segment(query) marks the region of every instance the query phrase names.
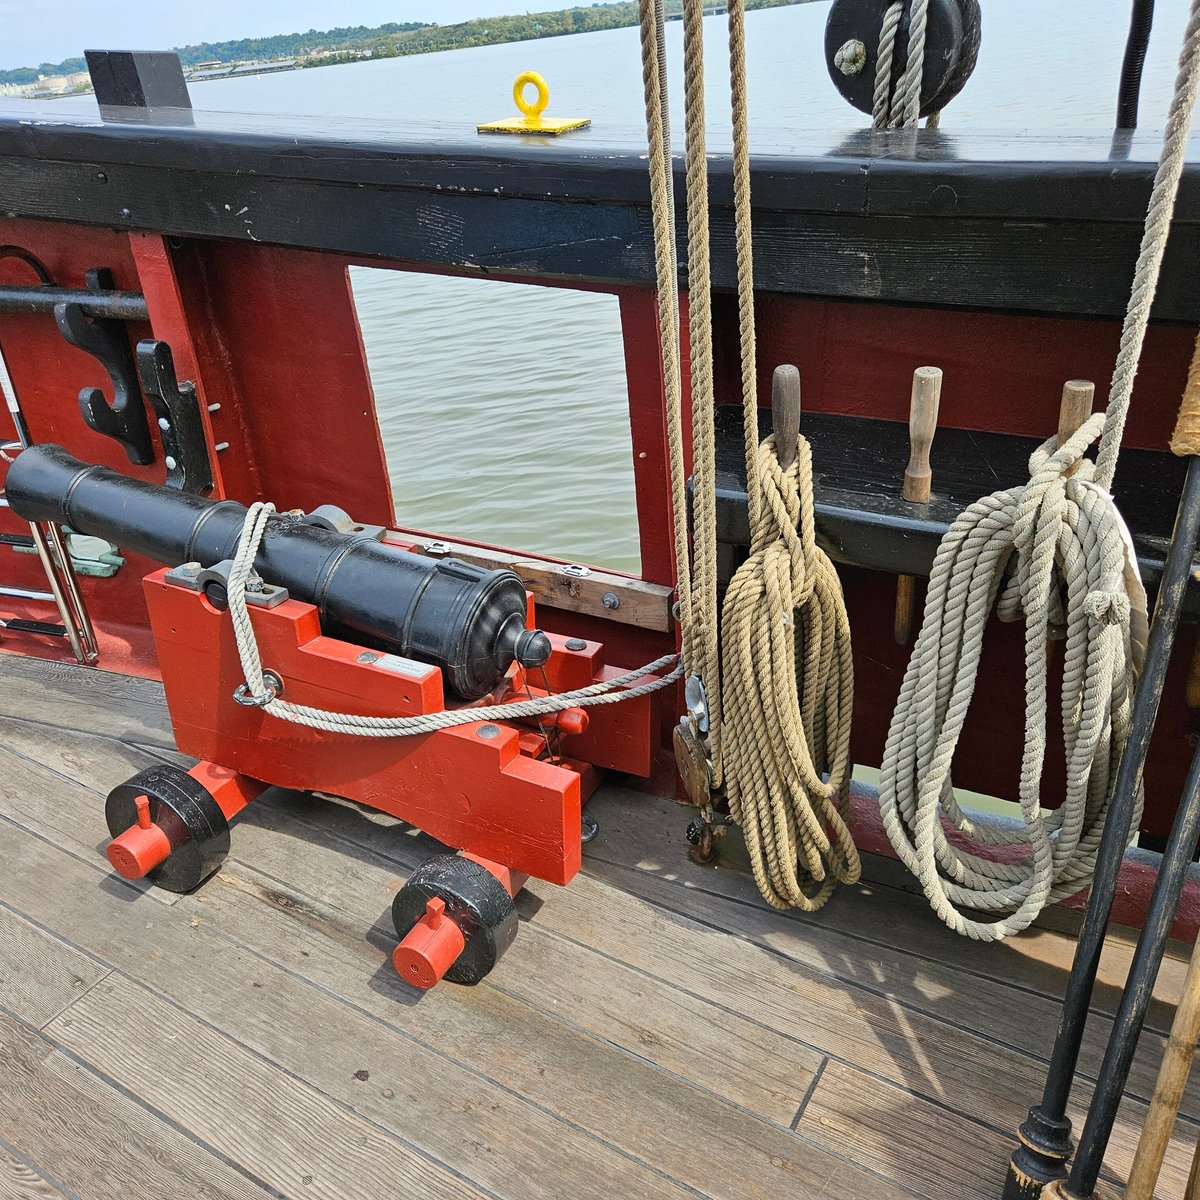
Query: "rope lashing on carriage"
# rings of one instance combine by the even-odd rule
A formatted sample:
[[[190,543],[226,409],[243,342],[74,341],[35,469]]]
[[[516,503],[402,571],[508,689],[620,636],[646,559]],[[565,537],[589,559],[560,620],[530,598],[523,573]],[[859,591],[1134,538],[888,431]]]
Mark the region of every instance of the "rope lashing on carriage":
[[[686,525],[681,532],[677,499],[675,535],[685,670],[702,681],[707,709],[711,783],[724,788],[733,818],[743,827],[756,880],[766,900],[777,907],[820,907],[837,881],[858,878],[858,861],[846,822],[852,682],[848,624],[834,567],[815,543],[810,450],[801,436],[791,466],[782,469],[773,438],[759,445],[743,0],[728,4],[738,308],[748,512],[752,534],[751,558],[737,571],[724,600],[721,641],[717,638],[714,408],[701,0],[684,0],[690,366],[693,448],[693,554],[688,558]],[[670,164],[663,125],[662,44],[651,0],[641,0],[641,32],[663,373],[674,497],[686,496],[680,426],[671,421],[680,411],[677,274],[671,223]]]
[[[548,715],[570,708],[608,705],[632,699],[678,684],[683,675],[688,648],[686,637],[683,655],[670,654],[608,680],[565,693],[483,706],[471,706],[415,716],[363,716],[300,705],[280,699],[264,671],[245,596],[257,552],[274,506],[259,502],[249,507],[230,574],[228,602],[248,701],[278,719],[328,732],[375,737],[412,736],[476,722],[499,721]],[[668,198],[669,235],[659,257],[659,310],[668,393],[679,399],[678,300],[674,287],[675,274],[673,209]],[[668,406],[667,416],[676,560],[681,605],[689,605],[685,476],[682,429],[677,402]],[[661,104],[658,114],[659,145],[651,148],[651,161],[669,167],[669,145],[665,142],[666,60],[658,64],[654,84],[655,104]],[[651,0],[642,6],[642,18],[661,34],[665,21],[663,0]],[[669,197],[669,174],[665,186]]]
[[[245,596],[256,556],[275,506],[258,501],[248,508],[229,575],[228,604],[248,700],[278,719],[328,732],[371,737],[410,736],[466,724],[547,715],[569,707],[586,707],[618,703],[671,686],[681,678],[682,670],[674,654],[663,656],[644,667],[568,692],[490,705],[478,705],[413,716],[367,716],[331,711],[281,700],[265,675]],[[671,668],[665,676],[656,673]]]
[[[881,808],[887,834],[900,857],[919,879],[938,917],[959,933],[981,940],[1001,939],[1028,926],[1044,905],[1079,891],[1090,882],[1117,763],[1128,735],[1130,692],[1139,663],[1139,630],[1130,623],[1143,601],[1131,544],[1110,492],[1183,165],[1200,72],[1200,0],[1193,0],[1106,410],[1093,416],[1057,451],[1049,440],[1031,456],[1029,484],[987,496],[963,511],[943,539],[933,565],[923,623],[902,686],[881,764]],[[951,786],[951,764],[975,686],[986,619],[994,605],[1001,620],[1025,620],[1026,712],[1020,791],[1023,826],[1017,829],[974,823],[958,806]],[[1048,709],[1048,638],[1054,625],[1066,626],[1061,715],[1068,783],[1061,807],[1048,815],[1042,812],[1041,787]],[[1078,461],[1099,435],[1096,465]]]

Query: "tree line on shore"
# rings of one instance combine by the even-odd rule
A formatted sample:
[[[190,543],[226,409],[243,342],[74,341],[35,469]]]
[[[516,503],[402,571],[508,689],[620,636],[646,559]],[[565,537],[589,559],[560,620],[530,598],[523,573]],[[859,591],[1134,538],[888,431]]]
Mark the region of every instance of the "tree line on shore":
[[[376,27],[361,26],[201,43],[176,49],[185,68],[207,63],[239,63],[294,58],[296,67],[322,66],[371,58],[384,58],[605,30],[638,24],[637,0],[620,0],[614,3],[594,3],[588,7],[573,7],[549,12],[478,18],[448,26],[416,22],[384,24]],[[86,69],[84,57],[73,57],[58,63],[0,71],[0,84],[35,83],[40,76],[69,75]],[[781,7],[810,0],[746,0],[747,10]],[[667,15],[679,14],[683,0],[666,0]]]

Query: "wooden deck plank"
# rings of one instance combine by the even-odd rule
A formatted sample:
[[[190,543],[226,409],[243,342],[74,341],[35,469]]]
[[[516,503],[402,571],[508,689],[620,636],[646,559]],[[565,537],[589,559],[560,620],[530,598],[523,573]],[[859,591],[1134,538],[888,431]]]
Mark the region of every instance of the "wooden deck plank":
[[[365,907],[360,915],[337,909],[240,864],[230,864],[196,900],[205,920],[237,942],[336,992],[450,1057],[503,1082],[530,1101],[589,1130],[629,1155],[647,1160],[700,1195],[778,1195],[782,1189],[840,1197],[897,1195],[859,1168],[837,1161],[785,1129],[767,1122],[690,1083],[527,1006],[486,982],[473,989],[441,987],[417,999],[395,976],[387,956],[396,942],[387,913],[391,896],[380,881],[384,904],[375,906],[376,927],[363,937],[373,914]],[[697,1135],[701,1130],[720,1130],[719,1144],[697,1154]]]
[[[481,1198],[487,1193],[402,1144],[363,1119],[116,972],[50,1024],[47,1031],[85,1061],[148,1101],[171,1119],[213,1144],[220,1144],[226,1156],[280,1192],[330,1200],[377,1200],[381,1196],[437,1198]]]
[[[1036,926],[1000,943],[979,942],[955,934],[933,916],[927,901],[900,864],[865,855],[863,884],[838,888],[830,902],[816,914],[792,910],[780,916],[817,933],[835,931],[871,945],[902,949],[910,956],[939,963],[986,980],[1000,980],[1047,997],[1060,1005],[1076,942],[1074,936]],[[601,835],[585,848],[585,858],[638,870],[677,887],[764,907],[748,867],[741,869],[744,851],[734,830],[721,848],[721,856],[735,865],[696,865],[685,856],[682,832],[691,817],[690,809],[667,799],[606,785],[593,797],[588,809],[601,825]],[[1134,930],[1128,938],[1110,936],[1105,943],[1092,1002],[1093,1011],[1115,1016],[1133,953]],[[1156,1000],[1148,1015],[1147,1027],[1167,1034],[1186,971],[1186,951],[1182,958],[1167,956],[1155,986]],[[901,890],[882,881],[879,876],[908,878],[914,890]]]
[[[0,1005],[30,1025],[40,1028],[76,1000],[84,991],[106,975],[110,968],[62,942],[51,939],[29,922],[13,917],[0,920],[0,979],[4,980],[0,998]]]
[[[846,1064],[831,1060],[821,1075],[796,1126],[798,1132],[833,1151],[868,1165],[883,1177],[929,1200],[994,1200],[1014,1145],[1013,1136],[970,1120]],[[1106,1156],[1100,1195],[1110,1198],[1129,1169],[1147,1106],[1127,1099]],[[1161,1195],[1182,1196],[1196,1134],[1196,1126],[1180,1121],[1163,1163]],[[1069,1112],[1078,1131],[1091,1095],[1086,1086],[1077,1094]]]
[[[427,851],[427,841],[346,805],[333,805],[321,818],[320,801],[293,794],[273,794],[261,808],[250,813],[242,828],[244,856],[295,875],[297,869],[289,865],[292,858],[303,854],[314,891],[337,895],[346,904],[356,892],[364,892],[358,903],[367,910],[382,904],[398,880],[388,880],[384,857],[375,884],[363,880],[362,863],[351,861],[338,870],[336,859],[321,865],[327,834],[315,825],[359,826],[359,836],[384,843],[398,866],[415,864]],[[983,1106],[949,1088],[942,1094],[915,1095],[901,1078],[894,1085],[881,1078],[879,1062],[872,1060],[874,1094],[892,1105],[916,1109],[943,1121],[943,1141],[955,1145],[969,1157],[979,1127],[988,1128],[992,1139],[1011,1150],[1011,1131],[1034,1096],[1009,1096],[1008,1112],[1011,1127],[998,1123],[988,1098],[994,1061],[980,1062],[962,1045],[961,1032],[949,1026],[952,1048],[966,1055],[962,1061],[951,1064],[950,1079],[969,1092],[983,1092]],[[1122,1171],[1127,1168],[1146,1107],[1130,1099],[1123,1106],[1110,1157]],[[914,1042],[913,1053],[924,1057],[930,1068],[938,1068],[940,1040],[927,1024],[914,1031],[911,1015],[898,1005],[890,1025],[899,1038],[906,1036]],[[310,812],[313,823],[307,833],[268,812],[276,806]],[[1002,1051],[1000,1060],[1011,1070],[1015,1060],[1032,1090],[1042,1066]],[[523,922],[521,940],[511,953],[515,954],[549,913],[545,904]],[[501,967],[485,985],[510,992],[510,972]],[[586,881],[578,880],[568,890],[545,889],[559,899],[580,887],[588,888]],[[852,1157],[884,1175],[884,1166],[855,1152]],[[1082,1082],[1077,1088],[1077,1109],[1087,1101],[1088,1087]],[[1183,1144],[1172,1147],[1172,1162],[1178,1167]],[[814,1139],[836,1153],[845,1150],[836,1143]],[[271,841],[253,826],[265,819]],[[602,911],[598,898],[586,903],[591,911]],[[964,1110],[974,1119],[962,1120],[950,1110]],[[641,936],[624,921],[621,926],[635,938]],[[539,970],[533,976],[540,986],[545,978]],[[284,843],[290,840],[302,843],[289,849]],[[581,924],[575,935],[589,936]],[[799,1011],[810,1011],[812,1006],[797,1006]],[[1029,998],[1018,993],[1017,1002]],[[991,1197],[986,1189],[979,1196]],[[1184,1133],[1184,1142],[1194,1134]]]
[[[929,1070],[936,1086],[914,1087],[877,1048],[865,1049],[860,1039],[841,1042],[841,1052],[847,1062],[863,1062],[878,1077],[883,1093],[890,1093],[883,1081],[892,1079],[911,1105],[913,1092],[932,1103],[965,1111],[1007,1140],[1030,1102],[1040,1075],[1040,1065],[1003,1047],[980,1051],[983,1044],[957,1028],[926,1021],[896,1005],[879,1028],[891,1036],[882,1048],[900,1043],[906,1054]],[[426,855],[428,843],[346,805],[335,805],[321,822],[316,799],[289,795],[269,799],[261,810],[249,812],[241,831],[244,856],[286,870],[288,859],[302,854],[314,891],[329,890],[347,901],[349,893],[372,885],[362,882],[361,863],[350,862],[337,871],[335,862],[320,867],[325,833],[312,827],[306,836],[295,823],[268,818],[273,845],[251,830],[275,804],[312,813],[313,822],[357,825],[361,837],[389,847],[396,865],[411,865]],[[594,939],[598,914],[609,914],[601,928],[615,931],[618,944],[634,942],[646,948],[649,961],[674,935],[644,936],[641,924],[611,911],[629,899],[583,877],[564,890],[533,884],[543,903],[522,926],[521,936],[509,957],[517,955],[534,926],[549,925],[567,936]],[[811,1023],[799,1021],[790,1029],[795,1038],[818,1042],[822,1051],[838,1041],[842,1013],[836,1007]],[[368,910],[382,905],[399,878],[389,881],[383,868],[373,898],[354,901]],[[509,991],[510,959],[484,985]],[[696,955],[695,965],[703,971],[704,960],[725,962],[719,943]],[[1141,1110],[1135,1105],[1123,1113],[1123,1121],[1140,1122]],[[280,841],[306,840],[308,849],[281,847]],[[570,917],[564,923],[558,909],[573,897]],[[1003,1099],[1000,1124],[996,1119],[996,1099]],[[728,1000],[731,989],[715,989]],[[998,1088],[996,1075],[1009,1084]],[[1117,1139],[1130,1131],[1123,1125]],[[1013,1080],[1025,1080],[1024,1091]],[[1003,1116],[1013,1123],[1004,1129]],[[665,976],[675,978],[669,967]]]
[[[788,1126],[824,1056],[759,1025],[724,1011],[543,931],[535,919],[523,921],[520,937],[521,968],[491,978],[490,985],[534,1008],[574,1024],[706,1089],[714,1089],[714,1063],[720,1063],[718,1092],[726,1098],[777,1123]],[[403,864],[341,839],[334,826],[361,824],[365,813],[296,793],[275,793],[248,814],[238,833],[235,860],[299,885],[294,859],[302,854],[306,881],[312,898],[353,912],[361,911],[369,922],[402,881],[397,868],[407,869],[424,856],[423,844],[412,846]]]
[[[0,1011],[0,1126],[5,1140],[25,1161],[44,1167],[60,1186],[87,1200],[127,1200],[131,1196],[190,1198],[201,1200],[258,1200],[266,1194],[251,1180],[230,1168],[207,1148],[188,1138],[139,1104],[71,1061],[45,1036]]]
[[[18,732],[22,723],[0,719],[0,818],[46,840],[88,864],[104,859],[104,849],[110,838],[104,815],[104,792],[76,781],[71,772],[85,773],[97,760],[107,766],[130,759],[144,759],[144,752],[131,748],[127,752],[117,743],[76,733],[62,739],[63,754],[56,756],[53,732],[42,726],[24,727],[24,738]],[[129,886],[167,907],[176,904],[179,898],[144,881],[132,881]],[[137,768],[132,767],[113,782],[121,782]],[[24,748],[10,748],[9,741]]]
[[[505,1070],[524,1069],[569,1118],[576,1112],[576,1105],[556,1095],[553,1078],[547,1079],[544,1065],[535,1072],[525,1064],[526,1047],[534,1044],[545,1050],[547,1031],[538,1014],[523,1014],[517,1006],[511,1004],[497,1016],[481,1024],[477,1008],[449,1034],[444,1032],[445,1020],[417,1020],[415,1028],[435,1028],[450,1050],[461,1052],[462,1039],[474,1039],[476,1054],[494,1056],[496,1046],[519,1030],[513,1061],[504,1063]],[[674,1094],[663,1108],[660,1121],[647,1123],[645,1112],[631,1112],[625,1097],[614,1093],[604,1082],[612,1073],[602,1061],[596,1070],[587,1073],[591,1091],[580,1106],[591,1115],[600,1108],[621,1125],[625,1142],[637,1148],[649,1138],[652,1144],[660,1128],[678,1141],[674,1156],[690,1170],[695,1170],[700,1185],[713,1173],[694,1164],[694,1144],[688,1129],[676,1129],[680,1112],[686,1111],[688,1095]],[[363,922],[343,923],[342,929],[327,921],[317,929],[310,942],[298,942],[294,929],[283,936],[271,929],[262,904],[243,905],[241,919],[246,930],[237,936],[263,939],[262,953],[278,953],[281,944],[294,953],[297,945],[308,945],[314,949],[302,951],[293,968],[307,970],[329,955],[331,946],[343,949],[343,943],[353,947],[352,967],[356,968],[355,979],[364,966],[379,967],[378,956],[362,940]],[[747,1159],[730,1160],[731,1182],[753,1183],[759,1164],[769,1163],[772,1171],[797,1172],[806,1186],[825,1186],[828,1176],[821,1172],[828,1164],[819,1161],[816,1171],[807,1163],[794,1163],[781,1154],[770,1154],[771,1131],[754,1126],[747,1137]],[[596,1058],[596,1047],[578,1037],[558,1055],[564,1071],[580,1071],[579,1059]],[[206,906],[223,901],[222,884],[234,878],[228,871],[195,898],[206,924],[211,923],[211,911]],[[269,895],[293,921],[298,915],[311,918],[303,901],[281,895],[277,890]],[[335,958],[322,984],[345,987],[348,976],[345,954]],[[724,1129],[736,1128],[740,1115],[736,1111],[705,1114],[698,1127],[718,1124]],[[435,997],[449,1003],[463,994],[455,989],[441,989]],[[788,1136],[780,1148],[787,1153],[795,1149],[795,1139]],[[389,966],[385,976],[400,993],[408,993],[391,975]],[[652,1079],[652,1085],[661,1089],[668,1077]],[[626,1074],[643,1064],[624,1062]],[[383,905],[386,909],[392,892],[390,887],[384,893]],[[698,1093],[699,1101],[708,1105],[710,1098]],[[370,988],[363,994],[374,999]],[[436,1002],[432,995],[423,1004]]]
[[[535,882],[530,888],[546,902],[525,928],[536,926],[575,940],[586,927],[588,942],[622,962],[679,983],[682,976],[671,969],[686,957],[689,977],[706,954],[745,963],[743,975],[730,967],[729,986],[721,988],[702,976],[697,981],[701,997],[811,1046],[817,1052],[857,1064],[935,1101],[952,1105],[975,1119],[1004,1130],[1003,1112],[1013,1128],[1039,1093],[1044,1077],[1044,1058],[977,1032],[969,1021],[1041,1024],[1042,1040],[1029,1039],[1043,1054],[1048,1051],[1058,1009],[1040,996],[1015,989],[999,995],[996,1012],[971,1002],[960,1020],[960,1002],[974,996],[981,983],[972,975],[956,979],[936,965],[896,958],[890,978],[877,957],[843,958],[856,949],[854,942],[829,958],[807,958],[809,930],[766,911],[744,908],[730,917],[713,897],[690,896],[699,925],[683,906],[641,909],[641,914],[660,914],[651,925],[632,916],[631,897],[619,888],[607,890],[618,934],[588,921],[588,914],[599,901],[595,883],[582,876],[564,890]],[[267,819],[278,835],[287,836],[285,826],[264,816],[267,809],[283,805],[301,811],[311,826],[326,824],[407,870],[432,849],[428,839],[406,835],[401,826],[341,803],[322,813],[315,798],[273,793],[264,798],[263,810],[248,812],[246,825]],[[762,961],[747,958],[759,921],[780,920],[785,944],[797,943],[802,959],[790,959],[806,978],[805,1000],[795,995],[796,976],[770,966],[774,945]],[[1137,1061],[1146,1099],[1151,1094],[1156,1066],[1154,1035],[1147,1035]],[[834,1007],[827,1022],[816,1027],[769,1018],[793,1008],[811,1021],[824,1005]],[[765,995],[779,998],[762,1012],[754,1002],[752,961],[763,965]],[[739,934],[728,956],[716,946],[701,951],[705,934],[718,939],[725,928]],[[945,1045],[950,1056],[979,1062],[978,1071],[953,1060],[940,1070],[938,1053],[926,1054],[924,1045]],[[692,956],[672,943],[676,935],[660,918],[677,914]],[[940,1075],[950,1081],[963,1080],[966,1098],[953,1100],[954,1086],[946,1086]],[[256,843],[257,855],[268,858],[277,851],[262,841]],[[657,964],[654,948],[662,943],[665,957]],[[503,972],[492,979],[495,986],[505,986]],[[858,983],[847,978],[852,969],[860,973]],[[324,835],[315,831],[309,835],[317,845]],[[1198,1089],[1194,1081],[1189,1090],[1193,1103]]]
[[[340,1001],[332,992],[237,946],[208,919],[202,892],[175,909],[147,908],[144,898],[126,892],[127,904],[113,904],[101,869],[89,870],[40,841],[24,842],[11,826],[0,827],[0,856],[14,864],[11,872],[0,873],[0,904],[21,906],[45,926],[71,929],[74,939],[124,972],[143,975],[155,990],[196,1014],[214,1033],[237,1041],[341,1105],[352,1107],[379,1128],[404,1136],[428,1156],[442,1156],[485,1186],[488,1194],[556,1200],[565,1180],[583,1200],[607,1200],[630,1187],[636,1195],[677,1200],[687,1193],[662,1175],[581,1131],[572,1112],[565,1121],[523,1101],[507,1086],[467,1070],[443,1053],[433,1052],[385,1019],[399,1006],[407,1022],[419,1027],[423,1014],[402,1007],[412,996],[388,968],[380,980],[371,979],[371,965],[380,965],[360,930],[322,928],[305,937],[284,921],[284,934],[296,940],[290,951],[300,965],[307,959],[305,945],[344,939],[362,947],[366,959],[341,966],[332,983],[348,977],[375,1012]],[[207,888],[233,891],[236,905],[248,906],[247,922],[274,930],[270,907],[215,879]],[[159,1064],[164,1086],[174,1092],[188,1087],[170,1053]],[[557,1163],[554,1175],[533,1170],[530,1164]],[[515,1031],[506,1055],[524,1053]],[[54,877],[55,889],[39,889],[37,880]],[[368,1070],[368,1081],[356,1079],[358,1070]]]
[[[8,654],[0,654],[0,715],[49,726],[54,729],[106,735],[117,739],[175,748],[161,684],[151,680]]]
[[[662,882],[657,876],[589,858],[589,871],[621,890],[686,917],[691,916],[788,959],[866,987],[917,1011],[977,1032],[992,1041],[1044,1062],[1048,1057],[1061,1011],[1061,1002],[1010,986],[1006,982],[962,974],[939,962],[908,955],[903,948],[874,946],[869,949],[837,932],[794,921],[789,916],[766,907],[743,904],[710,893],[699,903],[677,887]],[[1150,1099],[1167,1038],[1151,1029],[1143,1032],[1126,1087],[1134,1096]],[[1112,1028],[1112,1018],[1093,1011],[1087,1024],[1080,1049],[1079,1072],[1086,1078],[1095,1078]],[[1181,1111],[1187,1116],[1200,1119],[1200,1078],[1189,1079]],[[932,914],[923,914],[917,920],[933,920]]]
[[[64,1193],[50,1183],[45,1177],[8,1149],[2,1138],[0,1138],[0,1200],[53,1200],[60,1197],[66,1200]]]
[[[1012,1148],[1011,1140],[984,1125],[954,1117],[943,1108],[844,1064],[831,1060],[811,1095],[796,1130],[837,1152],[871,1164],[880,1174],[930,1200],[943,1200],[948,1197],[994,1200]]]

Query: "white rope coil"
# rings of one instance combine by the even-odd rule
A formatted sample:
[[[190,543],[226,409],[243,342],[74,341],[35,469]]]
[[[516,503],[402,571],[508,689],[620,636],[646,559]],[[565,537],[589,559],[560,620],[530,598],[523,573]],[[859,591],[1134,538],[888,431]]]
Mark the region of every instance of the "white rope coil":
[[[1118,759],[1128,736],[1129,693],[1138,663],[1130,600],[1140,588],[1123,525],[1109,494],[1182,171],[1200,74],[1200,0],[1193,0],[1106,410],[1094,416],[1056,452],[1049,441],[1032,456],[1030,484],[984,497],[961,514],[944,537],[932,568],[924,619],[894,712],[881,768],[880,802],[886,830],[897,853],[918,878],[939,917],[955,931],[983,940],[1001,939],[1028,926],[1044,905],[1074,894],[1090,883]],[[994,603],[1001,619],[1025,618],[1026,714],[1020,792],[1024,828],[1016,832],[971,822],[954,799],[949,769],[974,688],[985,624]],[[1040,785],[1046,742],[1048,637],[1051,624],[1066,624],[1061,717],[1068,785],[1060,808],[1043,817]],[[1073,478],[1064,474],[1100,434],[1096,465],[1085,463]],[[1005,571],[1015,551],[1017,568],[996,603]],[[963,909],[996,916],[989,921],[966,915]],[[1141,820],[1139,795],[1133,825]]]
[[[938,916],[955,931],[980,940],[997,940],[1027,927],[1045,905],[1075,893],[1091,880],[1117,763],[1129,732],[1130,680],[1135,667],[1123,526],[1108,493],[1091,482],[1093,466],[1085,461],[1073,478],[1065,475],[1100,433],[1104,415],[1095,414],[1057,451],[1052,438],[1033,453],[1028,485],[988,495],[962,512],[943,539],[933,565],[923,623],[905,676],[887,741],[881,770],[880,797],[885,830],[903,862],[917,876]],[[1024,746],[1019,794],[1024,827],[1016,829],[973,823],[955,803],[950,766],[975,687],[985,627],[994,604],[1002,620],[1024,620],[1026,701]],[[1061,807],[1046,816],[1042,811],[1041,778],[1047,740],[1049,631],[1065,619],[1066,635],[1060,714],[1068,783]],[[964,848],[963,837],[984,848],[1009,850],[998,858]],[[997,916],[986,921],[964,914],[964,908]]]
[[[675,684],[683,674],[676,655],[666,655],[643,667],[583,688],[551,696],[402,717],[382,717],[333,712],[280,700],[266,679],[245,596],[257,552],[274,506],[260,501],[250,506],[241,532],[228,583],[228,604],[248,696],[272,717],[327,732],[372,737],[410,736],[477,722],[501,721],[546,715],[568,708],[613,704],[642,696]],[[645,679],[671,666],[668,675]]]

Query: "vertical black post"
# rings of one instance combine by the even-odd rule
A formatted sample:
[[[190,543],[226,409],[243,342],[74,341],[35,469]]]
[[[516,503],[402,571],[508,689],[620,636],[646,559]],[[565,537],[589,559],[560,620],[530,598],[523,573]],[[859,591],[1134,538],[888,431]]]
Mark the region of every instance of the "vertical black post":
[[[1200,833],[1200,747],[1193,758],[1185,788],[1161,862],[1146,917],[1126,981],[1066,1189],[1068,1196],[1082,1200],[1092,1197],[1176,911]]]
[[[191,124],[191,103],[179,56],[173,52],[106,51],[86,50],[85,56],[91,80],[103,118],[112,121],[145,121],[151,112],[158,123]]]
[[[1116,129],[1134,129],[1137,125],[1142,73],[1153,21],[1154,0],[1133,0],[1129,30],[1123,60],[1119,88]]]
[[[1130,734],[1119,765],[1109,811],[1098,854],[1091,892],[1067,985],[1061,1020],[1055,1039],[1043,1096],[1018,1130],[1019,1145],[1012,1155],[1002,1194],[1003,1200],[1039,1200],[1044,1184],[1067,1176],[1066,1163],[1072,1153],[1071,1126],[1066,1110],[1121,864],[1129,840],[1131,819],[1166,678],[1167,669],[1200,529],[1200,458],[1190,457],[1171,542],[1159,589],[1147,652],[1134,696]]]

